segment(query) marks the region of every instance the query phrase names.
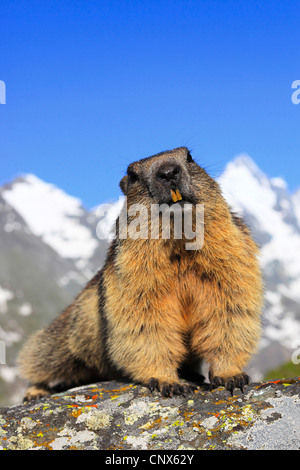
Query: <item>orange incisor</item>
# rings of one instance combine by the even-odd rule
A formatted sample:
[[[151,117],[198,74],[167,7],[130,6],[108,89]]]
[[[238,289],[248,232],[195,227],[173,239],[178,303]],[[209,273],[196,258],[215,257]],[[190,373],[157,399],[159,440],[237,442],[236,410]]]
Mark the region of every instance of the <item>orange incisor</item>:
[[[180,192],[177,188],[176,190],[177,191],[175,191],[171,189],[171,195],[173,202],[181,201],[182,199],[182,197]]]

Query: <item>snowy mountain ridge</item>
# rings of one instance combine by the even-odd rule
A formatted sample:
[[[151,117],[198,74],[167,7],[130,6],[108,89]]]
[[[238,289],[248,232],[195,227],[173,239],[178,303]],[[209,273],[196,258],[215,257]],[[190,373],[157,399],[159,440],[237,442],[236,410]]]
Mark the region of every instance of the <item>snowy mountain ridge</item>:
[[[288,359],[293,344],[300,339],[300,213],[300,191],[290,195],[285,179],[278,177],[269,178],[262,172],[248,155],[241,155],[228,164],[219,180],[224,196],[234,210],[241,214],[251,228],[253,234],[260,246],[260,256],[265,286],[265,308],[263,322],[263,337],[261,342],[260,351],[267,350],[273,344],[277,344],[277,350],[281,350],[282,355]]]
[[[275,260],[281,263],[286,277],[290,278],[291,295],[300,302],[300,284],[298,280],[300,276],[300,197],[288,194],[287,183],[280,177],[268,179],[248,156],[242,156],[229,163],[219,180],[224,196],[232,208],[243,215],[258,237],[258,241],[261,246],[261,260],[263,269],[268,269]]]
[[[31,174],[27,174],[22,177],[17,179],[12,185],[2,191],[2,196],[22,217],[34,235],[42,237],[43,241],[50,246],[62,257],[76,259],[86,259],[92,256],[97,246],[97,242],[88,228],[82,224],[81,219],[87,216],[80,200],[67,194],[53,185],[43,181]]]

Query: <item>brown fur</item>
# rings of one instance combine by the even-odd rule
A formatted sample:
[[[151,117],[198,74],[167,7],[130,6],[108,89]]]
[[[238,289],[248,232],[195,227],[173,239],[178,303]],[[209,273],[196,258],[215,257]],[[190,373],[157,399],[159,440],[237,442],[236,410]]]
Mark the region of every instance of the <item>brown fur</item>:
[[[123,376],[147,385],[152,389],[156,386],[165,394],[184,393],[178,371],[190,358],[203,359],[210,364],[210,379],[214,386],[225,384],[231,391],[236,385],[242,388],[248,381],[243,369],[254,351],[260,334],[260,316],[262,301],[261,275],[257,258],[258,251],[247,227],[239,217],[233,214],[223,198],[218,184],[192,160],[187,148],[179,148],[131,164],[120,185],[127,197],[129,206],[140,201],[150,207],[150,203],[159,203],[159,189],[152,174],[165,162],[178,162],[182,171],[181,192],[194,202],[204,204],[205,235],[203,248],[193,252],[185,250],[185,240],[119,239],[113,241],[104,266],[69,307],[49,326],[34,335],[21,352],[19,359],[21,374],[37,388],[36,396],[41,396],[41,390],[51,390],[55,384],[63,383],[65,387],[97,379]],[[27,393],[27,399],[35,398],[32,386]]]

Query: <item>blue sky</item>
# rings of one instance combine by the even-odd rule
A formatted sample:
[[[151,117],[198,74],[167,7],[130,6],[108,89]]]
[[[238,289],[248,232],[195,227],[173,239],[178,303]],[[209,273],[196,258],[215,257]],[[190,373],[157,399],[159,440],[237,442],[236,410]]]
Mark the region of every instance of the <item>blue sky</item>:
[[[241,152],[248,152],[267,175],[285,177],[292,192],[300,185],[300,106],[292,103],[292,81],[300,79],[299,51],[300,39],[300,1],[289,1],[139,0],[75,0],[69,1],[1,0],[0,80],[6,83],[6,105],[0,105],[0,152],[1,160],[0,185],[20,174],[30,172],[80,198],[88,208],[119,196],[118,184],[129,162],[164,150],[184,145],[191,148],[198,162],[207,168],[212,176],[217,177],[228,161]]]

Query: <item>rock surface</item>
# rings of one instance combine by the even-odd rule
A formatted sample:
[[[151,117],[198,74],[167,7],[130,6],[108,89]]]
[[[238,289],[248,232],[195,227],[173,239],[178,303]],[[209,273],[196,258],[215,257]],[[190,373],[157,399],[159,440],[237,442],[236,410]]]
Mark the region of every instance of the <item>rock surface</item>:
[[[156,391],[152,394],[144,387],[128,383],[116,382],[103,382],[74,389],[33,402],[0,409],[0,449],[34,449],[67,450],[71,449],[132,450],[170,450],[233,449],[266,450],[277,449],[300,449],[300,377],[292,379],[286,379],[261,383],[255,383],[247,387],[243,395],[238,389],[232,397],[223,387],[211,391],[200,388],[193,394],[186,397],[163,398]]]

